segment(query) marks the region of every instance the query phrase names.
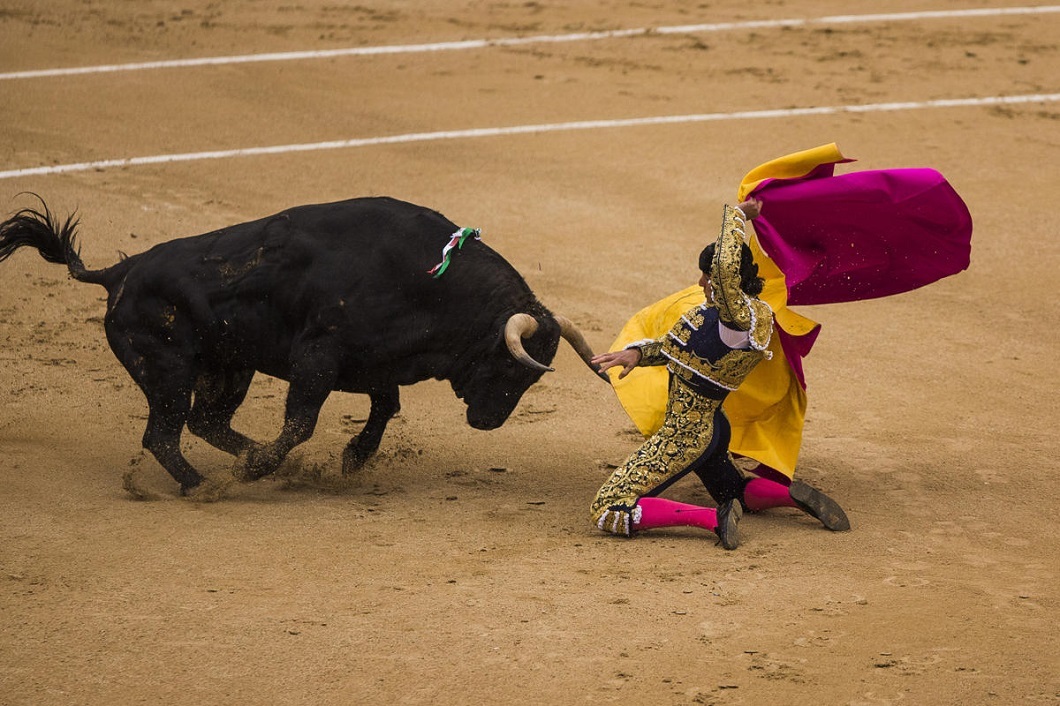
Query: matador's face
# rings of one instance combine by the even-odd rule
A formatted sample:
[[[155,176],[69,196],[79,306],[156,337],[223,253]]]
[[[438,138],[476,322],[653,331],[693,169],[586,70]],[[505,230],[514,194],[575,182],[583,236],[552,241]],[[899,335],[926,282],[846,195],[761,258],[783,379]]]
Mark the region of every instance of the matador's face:
[[[713,289],[711,284],[711,280],[709,274],[703,271],[698,283],[703,289],[705,297],[708,303],[713,303],[714,299]]]

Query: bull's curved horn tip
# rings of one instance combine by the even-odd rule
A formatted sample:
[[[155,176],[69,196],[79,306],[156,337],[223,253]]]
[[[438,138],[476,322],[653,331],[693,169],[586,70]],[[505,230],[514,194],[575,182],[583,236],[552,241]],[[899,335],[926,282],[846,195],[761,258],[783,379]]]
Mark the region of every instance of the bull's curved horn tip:
[[[539,325],[537,320],[532,315],[524,313],[517,313],[508,318],[504,330],[504,336],[509,352],[515,360],[528,367],[545,372],[554,372],[554,368],[542,364],[527,353],[522,343],[522,338],[532,336],[537,330]]]

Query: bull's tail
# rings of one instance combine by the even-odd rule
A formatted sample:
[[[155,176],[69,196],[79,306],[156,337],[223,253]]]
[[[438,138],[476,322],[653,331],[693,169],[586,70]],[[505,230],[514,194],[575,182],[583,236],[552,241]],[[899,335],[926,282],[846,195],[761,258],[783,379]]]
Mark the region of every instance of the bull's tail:
[[[66,265],[72,277],[77,280],[90,283],[105,285],[107,270],[87,270],[80,258],[76,232],[79,221],[73,213],[62,222],[50,210],[42,199],[37,195],[41,209],[24,208],[0,224],[0,262],[5,260],[21,247],[28,246],[36,248],[45,261]]]

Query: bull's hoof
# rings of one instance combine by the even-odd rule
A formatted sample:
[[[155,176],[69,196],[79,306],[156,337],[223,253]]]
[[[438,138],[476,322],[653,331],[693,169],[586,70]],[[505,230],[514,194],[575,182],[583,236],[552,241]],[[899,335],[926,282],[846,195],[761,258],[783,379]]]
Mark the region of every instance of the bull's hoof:
[[[239,455],[232,469],[232,475],[236,481],[247,482],[257,480],[275,471],[279,463],[266,451],[266,447],[261,445],[252,445]]]
[[[355,449],[354,447],[348,447],[344,452],[342,458],[342,466],[341,471],[343,476],[351,475],[361,470],[371,456],[372,452],[365,453]]]
[[[197,502],[215,502],[220,500],[227,496],[230,488],[234,481],[232,477],[223,477],[219,478],[206,478],[199,484],[189,489],[182,488],[182,495],[189,500]]]
[[[247,451],[238,456],[236,461],[231,468],[231,474],[234,480],[241,482],[249,482],[255,479],[251,473],[248,466]]]
[[[148,490],[141,485],[138,479],[140,469],[134,468],[127,471],[123,477],[123,488],[134,500],[141,501],[152,501],[159,500],[160,496],[152,491]]]
[[[356,473],[365,467],[365,462],[369,460],[366,458],[362,458],[353,454],[342,454],[342,476],[350,476]]]

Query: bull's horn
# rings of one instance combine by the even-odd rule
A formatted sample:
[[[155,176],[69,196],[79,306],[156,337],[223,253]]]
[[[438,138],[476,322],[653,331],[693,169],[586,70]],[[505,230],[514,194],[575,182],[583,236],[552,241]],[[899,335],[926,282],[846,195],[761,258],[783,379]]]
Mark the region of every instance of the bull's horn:
[[[610,378],[595,365],[590,361],[594,357],[594,353],[582,334],[577,328],[572,321],[562,316],[553,316],[560,327],[561,335],[572,347],[591,370],[602,379],[610,384]]]
[[[526,352],[522,342],[522,338],[529,337],[535,333],[539,324],[533,316],[523,313],[512,314],[505,326],[504,334],[507,347],[514,359],[524,365],[533,369],[543,371],[554,371],[554,369],[538,362]]]

